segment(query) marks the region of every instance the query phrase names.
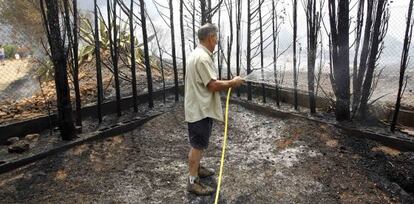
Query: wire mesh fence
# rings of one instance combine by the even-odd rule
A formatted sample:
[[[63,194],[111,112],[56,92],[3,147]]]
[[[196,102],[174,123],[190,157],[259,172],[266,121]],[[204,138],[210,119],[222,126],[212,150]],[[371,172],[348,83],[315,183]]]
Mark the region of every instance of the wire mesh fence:
[[[24,58],[20,59],[7,59],[0,64],[0,124],[30,119],[35,117],[57,112],[55,86],[53,78],[45,79],[45,73],[38,61],[30,58]],[[81,100],[82,107],[89,105],[97,104],[97,91],[96,72],[94,60],[90,60],[80,66],[79,77]],[[104,102],[115,100],[115,87],[112,70],[104,66],[102,70]],[[127,97],[132,95],[131,75],[131,70],[129,64],[123,64],[120,69],[120,75],[122,76],[120,80],[121,94],[122,97]],[[144,66],[140,65],[136,68],[137,82],[137,94],[144,94],[148,92]],[[161,70],[155,65],[152,71],[154,91],[162,90],[164,86],[163,78],[161,74]],[[170,87],[174,85],[173,72],[171,67],[167,63],[164,72],[165,87]],[[75,109],[75,95],[72,77],[68,71],[70,92],[72,102],[73,110]],[[178,78],[182,79],[181,73]]]
[[[46,81],[42,79],[49,70],[38,72],[42,65],[33,59],[27,58],[20,59],[10,59],[0,62],[0,124],[12,121],[23,120],[56,111],[56,94],[53,80]],[[384,41],[384,48],[377,64],[377,72],[383,70],[371,99],[372,100],[380,98],[383,102],[391,103],[395,101],[398,85],[399,69],[405,29],[408,1],[389,4],[390,14],[388,31]],[[293,88],[292,57],[292,48],[288,46],[292,40],[291,33],[291,25],[287,22],[281,28],[281,51],[289,48],[278,60],[277,67],[278,83],[284,88]],[[94,59],[89,59],[80,66],[79,78],[82,106],[96,103],[97,88],[95,63]],[[115,87],[113,73],[110,66],[111,60],[107,50],[101,52],[102,59],[103,87],[104,101],[110,101],[115,100]],[[306,41],[306,28],[304,24],[300,30],[299,37],[300,42],[298,46],[299,54],[298,90],[307,91],[307,64]],[[322,57],[322,67],[318,56],[317,67],[321,67],[322,73],[319,80],[320,85],[317,89],[321,96],[325,96],[333,92],[329,77],[329,47],[325,38]],[[124,56],[119,63],[121,95],[122,97],[131,96],[132,92],[131,79],[131,71],[128,56]],[[407,73],[407,86],[403,103],[411,107],[414,103],[414,83],[412,79],[414,74],[414,64],[411,59]],[[157,64],[157,54],[151,56],[152,73],[154,90],[163,89],[162,72]],[[145,69],[143,65],[138,65],[136,71],[137,79],[137,94],[147,93],[147,86]],[[164,60],[165,68],[165,86],[174,86],[173,71],[171,65],[171,57],[167,55],[169,51],[164,51],[167,56]],[[241,48],[241,74],[246,75],[246,58],[245,54],[246,45],[242,43]],[[272,64],[271,45],[265,52],[265,66]],[[235,75],[235,57],[233,52],[231,67],[232,74]],[[71,79],[70,72],[68,72],[71,91],[71,99],[75,96]],[[273,75],[273,66],[269,66],[266,71],[266,76]],[[253,62],[256,69],[259,63],[259,55],[255,55]],[[226,68],[223,62],[222,75],[227,77]],[[178,70],[179,80],[183,78],[180,64]],[[245,32],[241,32],[241,43],[245,40]],[[242,21],[241,29],[244,31],[247,22]],[[224,39],[222,50],[226,54],[226,43]],[[193,49],[186,49],[188,54]],[[349,38],[353,40],[352,31]],[[224,37],[230,33],[223,33]],[[229,31],[223,28],[222,32]],[[321,35],[327,35],[323,31]],[[186,33],[187,37],[192,33]],[[178,40],[177,46],[181,45]],[[212,21],[216,21],[216,16]],[[168,40],[164,44],[169,44]],[[180,63],[180,54],[178,58]],[[353,57],[351,53],[351,62]]]
[[[0,124],[9,121],[23,120],[45,114],[47,109],[56,109],[55,102],[53,98],[55,94],[54,90],[51,88],[45,90],[46,85],[41,81],[36,72],[36,67],[34,61],[29,58],[22,58],[18,59],[7,59],[0,64]]]

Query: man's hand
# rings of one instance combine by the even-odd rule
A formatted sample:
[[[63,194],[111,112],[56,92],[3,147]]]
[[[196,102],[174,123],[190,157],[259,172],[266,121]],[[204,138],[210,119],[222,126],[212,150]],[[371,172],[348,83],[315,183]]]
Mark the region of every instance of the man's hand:
[[[239,76],[234,77],[231,81],[231,86],[232,88],[236,88],[240,86],[244,83],[244,79]]]
[[[231,87],[232,88],[238,88],[242,83],[243,85],[244,79],[238,76],[237,76],[230,80],[212,80],[208,83],[207,87],[210,92],[222,91],[226,90]]]

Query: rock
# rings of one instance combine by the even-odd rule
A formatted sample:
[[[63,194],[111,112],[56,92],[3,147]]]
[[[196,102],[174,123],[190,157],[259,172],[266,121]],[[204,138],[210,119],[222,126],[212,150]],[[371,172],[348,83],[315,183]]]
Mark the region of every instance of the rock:
[[[7,145],[11,145],[17,142],[18,140],[19,142],[19,137],[12,137],[8,139],[7,139],[6,143]]]
[[[401,132],[405,133],[411,136],[414,136],[414,129],[412,128],[404,128],[406,129],[402,129]]]
[[[29,141],[30,142],[37,142],[39,140],[40,134],[29,134],[25,136],[25,140]]]
[[[348,187],[344,184],[339,184],[342,191],[348,190]]]
[[[38,177],[46,177],[47,175],[44,171],[40,171],[34,174],[34,175]]]
[[[82,132],[82,126],[75,126],[75,129],[77,134],[81,134]]]
[[[19,141],[13,144],[8,147],[8,152],[11,153],[22,153],[30,149],[30,146],[28,142],[24,140],[19,140]]]

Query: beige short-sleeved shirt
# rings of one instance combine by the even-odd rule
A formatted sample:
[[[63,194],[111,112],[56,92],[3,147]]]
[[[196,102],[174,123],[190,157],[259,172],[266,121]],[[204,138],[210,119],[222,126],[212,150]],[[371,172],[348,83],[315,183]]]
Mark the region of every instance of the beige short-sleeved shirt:
[[[208,83],[212,80],[217,80],[217,74],[214,66],[213,55],[207,48],[200,44],[190,55],[187,61],[186,67],[185,84],[185,98],[184,102],[185,114],[185,122],[195,122],[208,117],[221,121],[223,121],[223,112],[219,92],[210,92],[207,87]]]

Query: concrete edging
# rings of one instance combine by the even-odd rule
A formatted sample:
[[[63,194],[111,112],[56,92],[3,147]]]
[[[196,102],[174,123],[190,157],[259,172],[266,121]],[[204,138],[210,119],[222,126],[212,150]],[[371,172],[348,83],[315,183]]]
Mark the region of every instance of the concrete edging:
[[[57,113],[54,113],[49,116],[42,116],[24,121],[16,122],[4,125],[0,125],[0,145],[5,143],[8,138],[15,137],[23,137],[28,134],[37,133],[49,129],[51,125],[53,127],[57,126],[58,121],[57,117]],[[84,118],[97,116],[97,104],[82,107],[82,117]],[[102,115],[110,114],[116,112],[116,101],[112,100],[102,104]],[[133,100],[132,96],[128,96],[121,99],[121,104],[122,110],[130,109],[133,105]],[[148,102],[148,94],[142,94],[137,96],[138,104],[143,104]],[[153,99],[162,99],[163,94],[163,90],[158,90],[153,93]],[[165,91],[167,96],[174,93],[174,86],[170,87],[167,87]],[[183,86],[179,86],[179,90],[181,90]],[[75,112],[72,113],[75,114]]]
[[[148,115],[144,117],[136,117],[131,120],[117,123],[110,127],[106,127],[99,130],[91,133],[87,133],[83,134],[81,138],[77,140],[67,142],[58,146],[40,153],[33,155],[14,161],[7,162],[0,165],[0,174],[5,173],[26,165],[45,158],[52,155],[65,151],[73,147],[89,142],[105,138],[131,131],[144,124],[148,121],[152,119],[161,114],[162,113],[156,113]]]
[[[345,126],[344,124],[330,122],[319,120],[315,118],[311,118],[298,114],[286,112],[268,107],[261,106],[247,101],[232,98],[231,102],[242,106],[248,109],[254,110],[260,113],[274,117],[287,118],[291,117],[304,119],[322,124],[326,124],[334,126],[341,129],[345,131],[347,135],[353,136],[357,136],[366,138],[374,140],[382,143],[385,145],[390,146],[397,149],[405,151],[414,151],[414,138],[412,139],[402,137],[398,137],[369,131]]]
[[[391,121],[394,112],[393,108],[384,108],[380,106],[376,105],[370,105],[370,111],[377,119],[387,121]],[[414,127],[414,111],[401,109],[400,110],[398,118],[398,123],[410,127]],[[294,98],[293,93],[293,89],[289,88],[279,87],[280,99],[281,102],[286,103],[293,104]],[[316,99],[316,108],[325,109],[327,110],[331,108],[331,100],[325,97],[317,96]],[[298,90],[298,106],[303,107],[309,108],[308,93],[302,90]],[[276,91],[274,86],[265,86],[266,93],[267,97],[268,97],[274,100],[276,99]],[[262,88],[259,84],[252,83],[252,91],[256,97],[261,97],[260,92],[261,94]],[[248,86],[243,85],[241,89],[241,93],[246,93],[246,87]]]

